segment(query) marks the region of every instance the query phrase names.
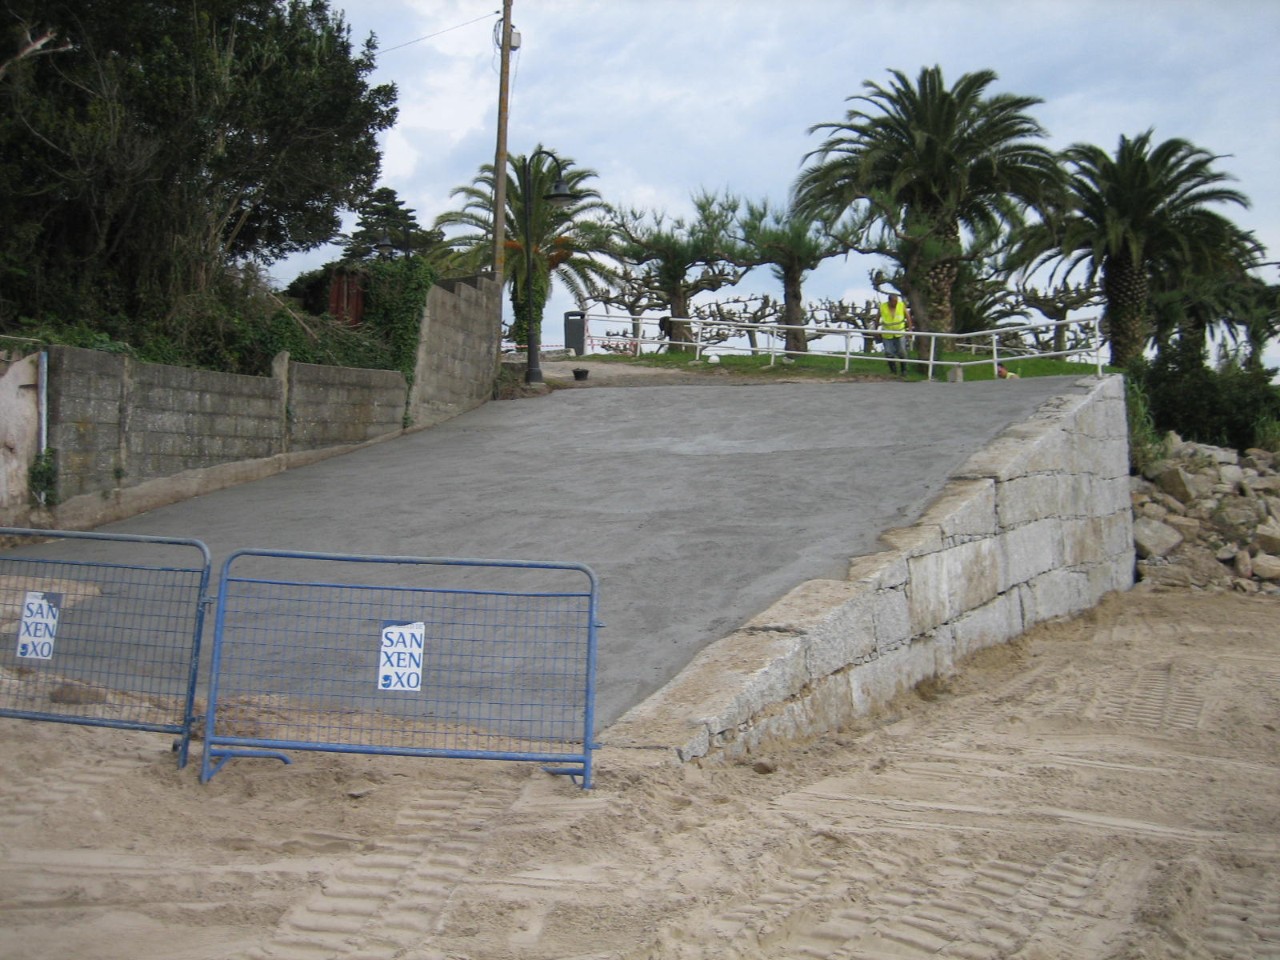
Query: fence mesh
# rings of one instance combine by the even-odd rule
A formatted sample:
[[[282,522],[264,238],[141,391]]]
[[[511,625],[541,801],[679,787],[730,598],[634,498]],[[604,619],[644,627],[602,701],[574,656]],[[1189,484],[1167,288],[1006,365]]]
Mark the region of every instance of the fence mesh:
[[[0,716],[144,729],[180,734],[179,764],[186,763],[186,740],[191,727],[203,605],[209,577],[208,550],[200,542],[159,538],[0,528],[0,539],[14,547],[0,555],[0,693]]]
[[[588,762],[592,712],[596,597],[594,576],[578,565],[321,555],[246,551],[228,560],[220,585],[206,751],[209,759],[239,755],[228,746]]]

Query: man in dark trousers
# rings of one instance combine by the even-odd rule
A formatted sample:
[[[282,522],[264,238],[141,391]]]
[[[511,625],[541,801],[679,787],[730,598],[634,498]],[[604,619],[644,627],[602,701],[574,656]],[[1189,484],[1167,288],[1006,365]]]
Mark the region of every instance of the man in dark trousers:
[[[913,328],[910,312],[897,293],[890,293],[886,302],[879,304],[881,335],[890,373],[899,376],[905,377],[907,352],[907,332]]]

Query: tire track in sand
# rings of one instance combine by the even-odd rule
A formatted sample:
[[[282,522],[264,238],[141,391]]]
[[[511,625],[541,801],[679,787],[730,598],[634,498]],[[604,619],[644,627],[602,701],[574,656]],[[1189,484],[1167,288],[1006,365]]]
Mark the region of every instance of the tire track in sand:
[[[422,795],[398,811],[391,834],[396,838],[383,841],[376,851],[344,861],[305,902],[287,912],[270,941],[246,955],[246,960],[317,960],[338,957],[366,960],[387,960],[431,936],[457,885],[472,869],[489,833],[483,828],[512,804],[518,792],[515,788],[483,784],[480,780],[460,780],[424,789]]]

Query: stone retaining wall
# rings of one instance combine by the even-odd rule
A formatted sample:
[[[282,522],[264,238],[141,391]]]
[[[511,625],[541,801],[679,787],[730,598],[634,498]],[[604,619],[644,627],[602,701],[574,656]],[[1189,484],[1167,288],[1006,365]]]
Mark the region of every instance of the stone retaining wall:
[[[1087,393],[1063,395],[1045,403],[1030,420],[1012,426],[964,466],[916,525],[886,532],[881,553],[853,559],[847,580],[804,583],[736,632],[703,650],[673,682],[625,715],[602,735],[605,747],[675,750],[678,759],[737,757],[755,752],[771,741],[809,736],[832,730],[930,678],[947,675],[967,655],[1014,638],[1036,623],[1085,611],[1111,591],[1128,589],[1134,581],[1134,555],[1123,378],[1082,380]]]

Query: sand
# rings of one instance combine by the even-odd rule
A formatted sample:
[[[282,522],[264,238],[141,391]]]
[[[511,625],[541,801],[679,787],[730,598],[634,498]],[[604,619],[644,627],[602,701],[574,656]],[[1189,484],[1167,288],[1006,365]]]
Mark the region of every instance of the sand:
[[[454,960],[693,960],[697,958],[1280,958],[1280,598],[1137,588],[1076,619],[1042,626],[1012,644],[976,655],[945,681],[930,683],[835,735],[776,747],[743,763],[678,766],[662,756],[604,747],[597,755],[596,788],[586,792],[529,764],[298,753],[291,767],[267,760],[234,760],[206,786],[198,782],[198,762],[179,772],[165,735],[0,718],[0,958],[18,960],[223,960],[227,958]]]

